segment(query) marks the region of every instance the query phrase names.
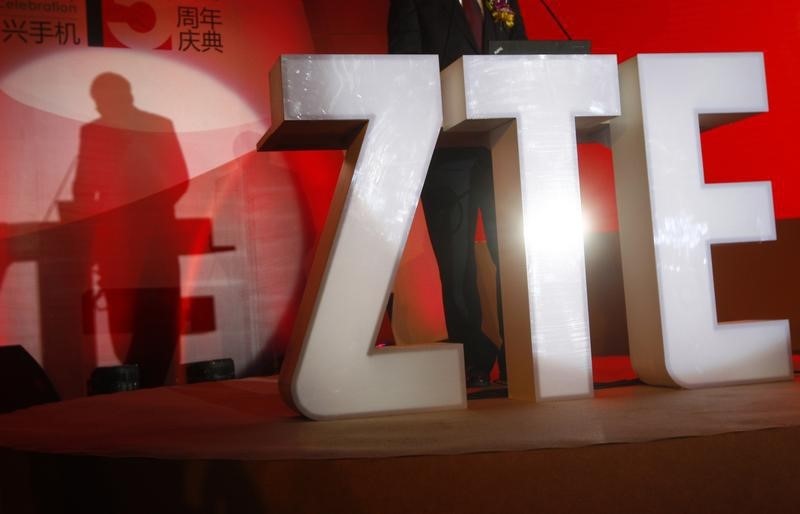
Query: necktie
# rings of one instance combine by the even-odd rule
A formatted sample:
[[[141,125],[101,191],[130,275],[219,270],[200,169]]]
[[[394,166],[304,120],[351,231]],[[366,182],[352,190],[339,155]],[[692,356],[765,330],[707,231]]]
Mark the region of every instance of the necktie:
[[[483,37],[483,16],[480,7],[476,2],[480,0],[463,0],[463,7],[466,18],[479,50],[482,51]]]

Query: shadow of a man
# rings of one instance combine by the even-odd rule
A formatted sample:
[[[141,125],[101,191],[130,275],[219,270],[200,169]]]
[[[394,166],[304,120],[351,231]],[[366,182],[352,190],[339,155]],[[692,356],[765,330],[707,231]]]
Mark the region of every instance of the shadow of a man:
[[[123,76],[104,72],[93,80],[90,91],[100,117],[81,128],[78,162],[73,188],[75,207],[92,218],[91,254],[99,275],[99,288],[107,306],[109,325],[115,352],[123,363],[140,365],[140,386],[151,387],[164,384],[178,341],[180,329],[180,274],[178,258],[178,237],[174,206],[189,186],[187,169],[172,122],[167,118],[140,110],[135,106],[130,84]]]

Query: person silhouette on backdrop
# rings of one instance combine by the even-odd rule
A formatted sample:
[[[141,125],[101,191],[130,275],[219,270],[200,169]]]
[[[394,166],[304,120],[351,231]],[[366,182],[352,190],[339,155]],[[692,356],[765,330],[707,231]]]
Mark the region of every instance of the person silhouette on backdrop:
[[[421,196],[424,212],[433,249],[437,260],[442,288],[443,305],[449,340],[463,343],[468,386],[481,387],[489,385],[489,376],[499,351],[481,329],[482,318],[478,293],[474,242],[478,211],[481,213],[490,253],[495,264],[499,267],[494,197],[491,174],[491,153],[484,147],[436,148],[433,155]],[[389,52],[395,54],[437,54],[441,70],[464,55],[481,54],[492,40],[527,39],[517,0],[416,0],[391,0],[388,22]],[[505,362],[500,357],[501,379],[504,379]],[[502,335],[502,316],[499,317]]]
[[[188,172],[172,122],[167,118],[137,109],[129,83],[123,76],[113,73],[102,73],[91,83],[90,93],[100,117],[81,128],[78,162],[72,189],[76,207],[93,220],[91,250],[92,258],[97,267],[100,290],[107,306],[109,326],[115,351],[123,363],[140,365],[140,386],[151,387],[165,384],[180,334],[180,281],[178,238],[174,206],[188,188]]]

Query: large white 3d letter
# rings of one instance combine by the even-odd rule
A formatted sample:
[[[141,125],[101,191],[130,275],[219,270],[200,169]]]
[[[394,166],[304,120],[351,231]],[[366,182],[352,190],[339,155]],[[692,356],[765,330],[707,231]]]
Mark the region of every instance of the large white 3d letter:
[[[545,400],[592,396],[592,377],[581,208],[576,147],[576,127],[582,131],[620,113],[616,56],[467,56],[443,72],[445,96],[444,126],[456,132],[471,132],[493,128],[491,136],[500,251],[500,266],[509,380],[509,395],[513,398]]]
[[[633,364],[640,377],[648,383],[694,387],[791,378],[789,327],[787,321],[717,323],[709,244],[769,240],[776,238],[770,183],[705,185],[698,131],[767,110],[767,95],[762,54],[755,53],[725,54],[641,55],[620,66],[624,116],[611,123],[630,349]]]
[[[271,73],[273,126],[259,144],[259,149],[348,148],[337,187],[304,295],[291,343],[281,371],[280,382],[283,398],[309,418],[324,419],[463,407],[467,406],[461,345],[436,344],[376,349],[372,347],[441,125],[441,104],[438,59],[433,56],[284,56]]]

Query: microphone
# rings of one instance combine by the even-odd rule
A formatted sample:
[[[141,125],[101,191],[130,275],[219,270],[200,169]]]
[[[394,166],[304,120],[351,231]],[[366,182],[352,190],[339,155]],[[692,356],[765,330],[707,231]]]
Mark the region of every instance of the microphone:
[[[556,23],[562,32],[569,41],[573,39],[554,12],[546,2],[545,0],[539,0],[541,4],[545,7],[550,16]]]

